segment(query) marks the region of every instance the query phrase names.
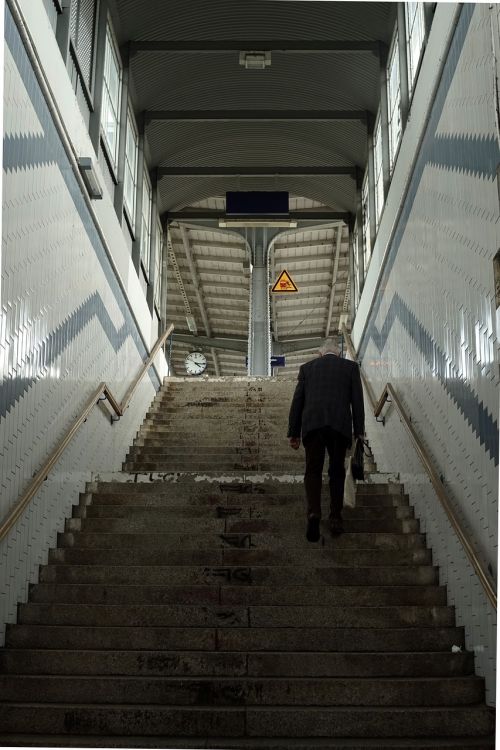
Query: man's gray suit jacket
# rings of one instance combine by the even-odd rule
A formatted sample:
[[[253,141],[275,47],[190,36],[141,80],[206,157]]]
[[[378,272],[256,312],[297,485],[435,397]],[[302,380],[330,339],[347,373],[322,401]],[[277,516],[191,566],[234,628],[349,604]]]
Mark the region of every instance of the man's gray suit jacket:
[[[345,436],[351,445],[353,429],[355,435],[364,435],[364,412],[363,395],[359,367],[357,363],[332,354],[327,354],[301,365],[297,384],[290,409],[288,437],[304,437],[313,430],[328,426]]]

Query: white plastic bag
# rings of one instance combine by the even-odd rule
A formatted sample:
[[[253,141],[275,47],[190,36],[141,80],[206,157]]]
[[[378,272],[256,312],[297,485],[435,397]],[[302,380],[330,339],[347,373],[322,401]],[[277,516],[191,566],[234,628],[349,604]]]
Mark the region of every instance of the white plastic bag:
[[[352,456],[348,454],[345,461],[345,474],[344,497],[344,506],[349,507],[355,507],[356,503],[356,485],[354,480],[352,476],[351,466]]]

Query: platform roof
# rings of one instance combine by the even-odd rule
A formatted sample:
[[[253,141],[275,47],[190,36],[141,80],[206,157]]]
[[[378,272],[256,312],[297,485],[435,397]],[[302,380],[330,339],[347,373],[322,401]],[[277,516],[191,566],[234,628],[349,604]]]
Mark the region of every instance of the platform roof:
[[[396,3],[283,0],[110,0],[110,12],[123,60],[129,59],[131,101],[139,123],[144,121],[147,163],[151,170],[158,169],[158,206],[162,216],[171,218],[167,319],[176,324],[173,352],[173,369],[182,375],[184,355],[192,348],[204,348],[212,374],[244,374],[245,351],[229,348],[224,338],[247,339],[250,273],[245,239],[218,228],[216,218],[225,208],[224,196],[227,190],[286,190],[291,194],[290,208],[300,215],[299,228],[278,239],[270,260],[270,281],[285,265],[300,286],[297,295],[272,300],[272,328],[279,350],[296,348],[296,354],[287,353],[287,367],[279,373],[294,374],[299,363],[310,356],[316,340],[337,330],[340,312],[349,307],[348,223],[356,212],[356,193],[367,162],[367,140],[379,103],[381,61],[385,60],[395,25]],[[271,52],[271,65],[261,70],[247,69],[240,64],[240,52]],[[196,321],[197,340],[188,340],[187,307]],[[319,212],[319,218],[304,219],[304,212]]]

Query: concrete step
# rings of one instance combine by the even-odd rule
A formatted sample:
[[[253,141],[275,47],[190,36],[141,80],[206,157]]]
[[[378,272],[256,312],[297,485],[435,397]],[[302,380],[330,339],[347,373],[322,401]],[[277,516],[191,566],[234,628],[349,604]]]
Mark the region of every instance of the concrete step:
[[[201,737],[195,738],[163,736],[150,737],[140,736],[114,737],[99,735],[99,747],[155,748],[197,750],[209,748],[239,750],[396,750],[492,750],[495,746],[495,737],[458,737],[453,739],[439,738],[435,739],[423,738],[414,739],[402,738],[397,739],[385,738],[379,739],[357,738],[309,738],[305,739],[295,738],[269,738],[255,737],[249,738]],[[78,747],[95,747],[96,741],[95,737],[75,734],[71,735],[29,735],[17,733],[15,734],[0,734],[0,742],[1,746]]]
[[[381,566],[397,566],[430,565],[432,561],[431,551],[424,547],[403,550],[391,549],[340,549],[330,546],[312,545],[308,548],[271,550],[242,548],[238,549],[225,548],[215,549],[166,549],[159,547],[153,550],[148,549],[95,548],[91,549],[70,547],[49,550],[49,563],[55,564],[100,565],[195,565],[223,567],[232,566],[242,566],[291,565],[306,569],[310,567],[331,566],[350,568],[368,566],[375,568]]]
[[[225,518],[198,518],[194,521],[190,518],[180,518],[147,511],[142,514],[133,514],[129,517],[99,517],[71,518],[66,520],[65,527],[66,532],[99,533],[114,533],[145,534],[153,531],[157,534],[167,533],[172,534],[180,533],[201,535],[208,534],[280,534],[284,543],[289,539],[294,539],[297,533],[304,535],[305,519],[285,520],[261,518],[238,519],[230,515]],[[370,534],[418,534],[420,527],[418,519],[387,517],[378,518],[354,517],[346,514],[344,518],[344,534]],[[323,533],[328,531],[328,520],[324,519],[322,525]]]
[[[265,533],[234,532],[217,534],[206,534],[195,532],[187,534],[185,532],[156,534],[148,533],[128,533],[66,532],[58,535],[58,546],[107,549],[119,548],[162,549],[174,548],[188,550],[194,550],[214,547],[227,548],[281,549],[292,548],[306,549],[311,546],[305,537],[305,531],[298,528],[294,534],[290,533],[287,537]],[[330,536],[326,520],[323,524],[325,536],[320,539],[318,545],[334,545],[338,549],[414,549],[425,546],[425,535],[416,533],[369,532],[345,533],[333,540]]]
[[[42,694],[46,703],[65,703],[69,694],[73,704],[97,703],[102,704],[137,704],[221,706],[284,705],[311,706],[463,706],[479,703],[484,695],[484,680],[473,676],[429,678],[425,677],[375,678],[250,678],[198,678],[192,679],[159,677],[87,676],[15,675],[0,675],[0,693],[6,702],[36,702]]]
[[[58,604],[29,602],[18,606],[18,622],[22,624],[84,625],[97,626],[107,625],[112,626],[122,625],[125,621],[128,626],[219,627],[289,627],[291,622],[296,627],[371,627],[375,628],[394,627],[454,627],[454,608],[445,606],[365,606],[340,607],[330,606],[258,605],[247,607],[240,607],[208,605],[154,605]]]
[[[291,506],[304,510],[304,492],[301,484],[299,493],[276,493],[272,495],[252,493],[225,493],[216,487],[209,491],[198,491],[198,495],[172,485],[170,492],[158,493],[151,495],[143,492],[131,493],[133,492],[114,493],[96,492],[91,495],[90,507],[114,505],[155,508],[156,507],[180,507],[185,508],[187,513],[191,510],[222,507],[236,508],[247,507],[262,511],[273,511],[277,506],[277,512],[288,513]],[[409,500],[408,495],[363,495],[357,492],[356,503],[356,508],[377,508],[409,507]],[[326,486],[323,492],[323,502],[327,501]],[[345,511],[349,510],[346,506]]]
[[[289,526],[291,519],[303,523],[306,505],[302,501],[287,505],[286,510],[279,506],[268,506],[265,502],[259,501],[244,505],[192,505],[176,504],[151,506],[133,505],[99,504],[99,496],[95,496],[94,501],[90,505],[84,506],[86,519],[150,519],[151,521],[169,519],[173,520],[188,519],[195,523],[210,519],[224,519],[268,520],[274,524],[278,523]],[[401,520],[414,518],[414,509],[409,506],[363,506],[359,505],[354,508],[345,507],[343,513],[344,520]],[[74,506],[73,517],[81,517],[81,506]]]
[[[130,462],[124,462],[122,467],[123,471],[131,473],[143,472],[174,472],[186,470],[193,470],[201,472],[208,471],[212,471],[215,467],[219,471],[249,471],[270,472],[275,470],[278,464],[281,471],[294,474],[303,472],[303,462],[292,461],[288,462],[283,460],[270,462],[263,460],[253,462],[241,460],[234,460],[224,463],[220,461],[215,462],[211,461],[202,462],[195,459],[190,460],[180,461],[173,459],[166,459],[163,461],[159,460],[155,461],[138,460]]]
[[[357,737],[373,738],[378,737],[449,737],[491,735],[493,728],[493,714],[484,707],[376,707],[372,708],[354,707],[329,708],[321,707],[226,707],[222,708],[137,705],[133,706],[103,706],[88,704],[75,707],[66,704],[10,703],[0,706],[0,726],[5,734],[18,731],[51,734],[65,734],[70,733],[123,735],[127,734],[220,737]]]
[[[439,626],[412,628],[408,627],[362,628],[325,627],[321,628],[289,627],[277,628],[222,628],[130,627],[126,625],[117,626],[43,625],[16,624],[7,626],[6,646],[10,648],[63,649],[161,650],[236,651],[291,651],[338,652],[355,647],[357,652],[430,652],[450,652],[453,645],[465,650],[464,628]]]
[[[117,605],[143,604],[147,605],[186,604],[242,606],[265,605],[314,605],[320,602],[326,606],[344,607],[359,606],[367,607],[416,605],[446,606],[446,587],[421,585],[405,586],[315,586],[307,585],[289,586],[234,586],[229,584],[217,585],[150,585],[145,580],[142,585],[38,583],[30,586],[30,603],[98,604]]]
[[[313,677],[447,677],[473,674],[474,658],[471,652],[451,653],[441,652],[399,653],[363,653],[346,651],[338,653],[312,652],[289,652],[265,653],[253,652],[145,651],[77,650],[41,649],[5,649],[0,652],[0,672],[11,674],[82,675],[189,676]]]
[[[51,565],[40,567],[39,583],[80,584],[90,584],[109,585],[116,584],[162,586],[168,581],[168,585],[188,586],[204,584],[229,584],[237,586],[273,586],[282,587],[286,585],[370,586],[435,585],[439,583],[438,568],[431,566],[325,567],[270,566],[235,567],[227,566],[208,567],[196,566],[94,565]]]

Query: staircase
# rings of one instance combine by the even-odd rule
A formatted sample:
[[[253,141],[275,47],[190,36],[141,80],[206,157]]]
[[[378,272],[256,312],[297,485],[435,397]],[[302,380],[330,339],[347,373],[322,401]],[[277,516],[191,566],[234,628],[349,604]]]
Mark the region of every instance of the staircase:
[[[292,381],[227,378],[192,380],[171,378],[157,396],[124,465],[123,481],[103,481],[89,486],[31,591],[29,602],[19,606],[18,624],[8,627],[6,647],[0,653],[0,740],[2,745],[197,748],[400,750],[404,748],[493,748],[493,715],[484,704],[484,680],[475,676],[473,654],[465,650],[463,629],[455,626],[455,618],[402,485],[374,472],[357,487],[357,507],[345,510],[345,534],[333,540],[326,531],[318,544],[307,543],[302,482],[303,452],[293,453],[286,440],[287,414],[294,386]]]

